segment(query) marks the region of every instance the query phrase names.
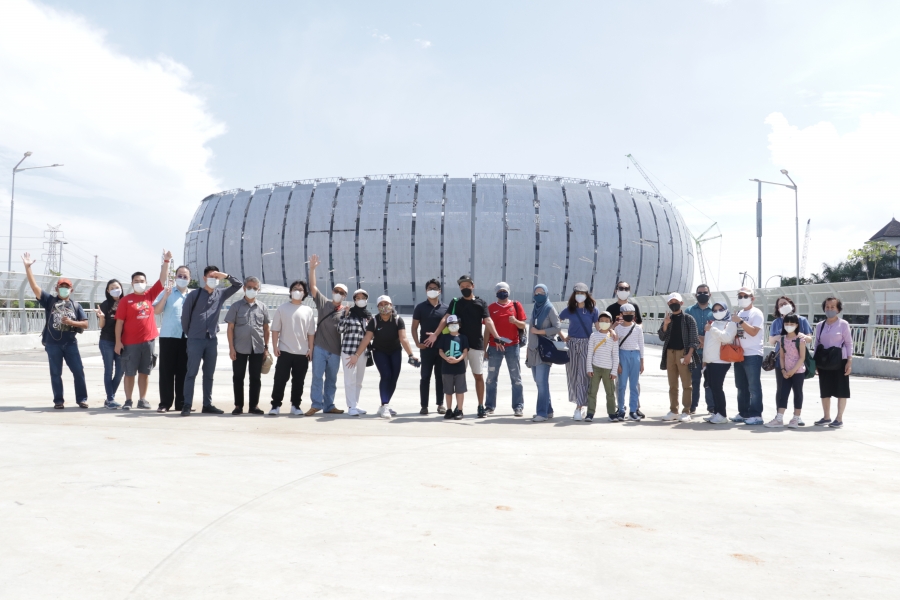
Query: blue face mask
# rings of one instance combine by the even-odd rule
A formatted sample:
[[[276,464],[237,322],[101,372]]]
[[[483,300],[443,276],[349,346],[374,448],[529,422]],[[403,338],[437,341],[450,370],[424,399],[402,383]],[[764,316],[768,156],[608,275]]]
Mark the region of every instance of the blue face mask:
[[[534,303],[540,305],[544,303],[548,297],[544,294],[534,294],[533,299]]]
[[[508,292],[504,290],[496,293],[496,297],[501,300],[506,299],[509,297],[509,292]]]

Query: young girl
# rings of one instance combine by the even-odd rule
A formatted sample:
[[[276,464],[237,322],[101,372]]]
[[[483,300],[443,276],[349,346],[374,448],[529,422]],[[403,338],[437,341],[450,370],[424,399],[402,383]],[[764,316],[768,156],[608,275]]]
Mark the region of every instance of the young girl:
[[[778,391],[776,399],[778,415],[771,421],[766,423],[766,427],[779,428],[784,426],[783,415],[787,406],[788,396],[793,389],[794,416],[787,425],[790,429],[799,427],[803,396],[803,386],[806,371],[805,364],[806,348],[805,341],[798,337],[800,322],[797,314],[790,314],[784,317],[779,353],[779,361],[781,372],[784,382]]]

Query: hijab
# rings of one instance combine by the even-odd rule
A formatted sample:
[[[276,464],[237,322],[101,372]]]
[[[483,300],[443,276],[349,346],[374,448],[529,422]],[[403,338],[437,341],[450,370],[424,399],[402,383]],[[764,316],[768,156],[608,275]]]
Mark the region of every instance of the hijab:
[[[373,318],[373,316],[367,307],[361,307],[356,306],[355,301],[353,305],[350,309],[349,314],[354,317],[354,318],[365,322],[369,319]]]
[[[544,292],[543,296],[539,296],[537,297],[543,299],[534,301],[533,318],[533,325],[539,328],[550,312],[552,305],[549,301],[548,290],[547,286],[539,283],[534,289],[534,292],[541,288]]]
[[[720,306],[726,313],[724,317],[720,320],[714,318],[714,322],[719,322],[726,323],[731,320],[731,315],[730,311],[728,311],[727,307],[722,304],[717,302],[713,306],[713,310],[715,306]],[[717,312],[714,309],[713,312]]]

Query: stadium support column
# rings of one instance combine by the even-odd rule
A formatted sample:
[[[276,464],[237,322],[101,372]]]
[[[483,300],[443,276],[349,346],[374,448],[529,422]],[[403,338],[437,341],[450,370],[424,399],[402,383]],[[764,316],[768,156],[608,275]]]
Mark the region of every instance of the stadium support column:
[[[761,264],[762,248],[762,244],[761,240],[762,236],[762,213],[761,190],[761,184],[763,183],[758,181],[758,199],[756,209],[756,218],[758,245],[758,272],[757,285],[761,286],[762,284]]]

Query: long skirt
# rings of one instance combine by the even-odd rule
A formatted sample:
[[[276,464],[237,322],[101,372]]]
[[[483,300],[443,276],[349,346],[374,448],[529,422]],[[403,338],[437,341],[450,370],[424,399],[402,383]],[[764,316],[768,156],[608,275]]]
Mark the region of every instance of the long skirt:
[[[590,380],[586,368],[586,363],[589,346],[589,338],[574,338],[570,337],[567,343],[569,350],[569,361],[566,365],[569,400],[578,407],[586,406]]]

